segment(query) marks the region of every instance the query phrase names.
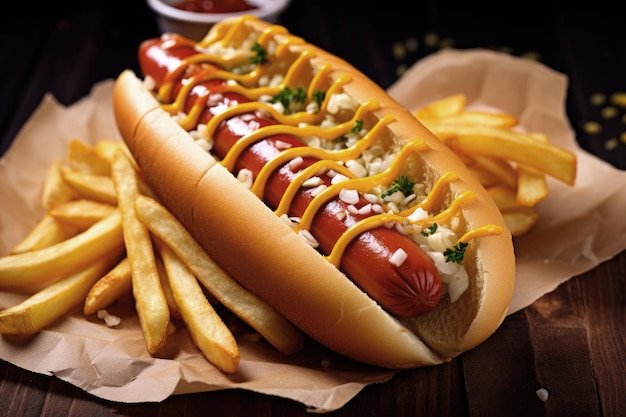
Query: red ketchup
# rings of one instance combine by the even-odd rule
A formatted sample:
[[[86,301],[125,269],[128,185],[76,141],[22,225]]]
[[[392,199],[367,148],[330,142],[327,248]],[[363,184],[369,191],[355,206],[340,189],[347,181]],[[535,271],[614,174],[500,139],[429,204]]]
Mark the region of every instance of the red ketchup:
[[[229,13],[246,11],[256,9],[257,7],[248,3],[246,0],[184,0],[173,5],[176,8],[187,11],[202,13]]]

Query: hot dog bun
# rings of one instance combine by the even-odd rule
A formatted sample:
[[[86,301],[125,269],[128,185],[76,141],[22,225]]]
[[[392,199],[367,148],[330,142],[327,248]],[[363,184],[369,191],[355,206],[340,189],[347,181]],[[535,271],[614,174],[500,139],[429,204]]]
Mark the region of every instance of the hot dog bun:
[[[275,27],[252,17],[237,21],[227,20],[213,27],[203,42],[208,45],[227,36],[232,25],[238,25],[238,36],[267,31],[292,54],[311,53],[315,56],[310,62],[315,66],[330,65],[332,69],[327,75],[333,81],[348,74],[350,81],[343,86],[343,92],[359,103],[375,99],[381,106],[368,117],[379,118],[391,115],[395,118],[384,130],[379,139],[386,147],[399,146],[417,137],[424,140],[427,149],[413,154],[405,163],[403,171],[411,180],[432,186],[443,173],[454,172],[459,176],[447,185],[444,197],[436,205],[437,210],[445,209],[462,192],[471,191],[476,198],[464,204],[457,218],[458,227],[464,230],[478,229],[486,225],[495,225],[500,232],[470,240],[463,263],[469,275],[469,287],[455,303],[443,296],[438,306],[427,314],[415,317],[398,319],[387,312],[307,243],[209,153],[200,151],[191,136],[168,114],[139,78],[128,69],[117,78],[114,94],[114,109],[120,132],[147,179],[164,203],[190,231],[209,254],[240,283],[265,300],[318,342],[346,356],[368,364],[398,369],[432,365],[444,362],[477,345],[493,334],[504,318],[513,292],[515,268],[512,240],[499,211],[486,192],[457,157],[382,89],[346,62]]]

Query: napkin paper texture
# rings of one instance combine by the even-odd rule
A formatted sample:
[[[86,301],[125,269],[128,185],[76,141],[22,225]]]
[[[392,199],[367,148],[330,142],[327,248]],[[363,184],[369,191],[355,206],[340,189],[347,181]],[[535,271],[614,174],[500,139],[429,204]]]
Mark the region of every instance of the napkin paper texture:
[[[515,241],[517,256],[517,285],[509,313],[522,309],[569,278],[590,269],[626,248],[626,219],[620,206],[626,199],[626,175],[578,148],[564,113],[565,77],[538,64],[487,51],[444,51],[420,61],[388,91],[399,101],[411,109],[453,93],[465,93],[471,106],[486,106],[518,115],[525,130],[547,132],[553,142],[576,152],[578,159],[578,181],[572,188],[550,181],[550,198],[539,206],[541,221],[533,231]],[[172,336],[167,354],[157,358],[147,353],[140,328],[132,306],[127,299],[109,311],[123,318],[121,326],[111,329],[95,318],[84,318],[80,307],[26,342],[18,343],[0,337],[0,358],[30,371],[58,377],[100,398],[122,402],[159,402],[171,395],[235,388],[288,398],[303,403],[314,412],[323,413],[339,409],[369,384],[386,382],[396,371],[370,367],[347,360],[311,342],[303,352],[286,358],[264,342],[241,342],[241,362],[237,374],[226,375],[213,368],[197,350],[185,329],[180,329]],[[46,96],[0,162],[0,256],[5,254],[26,235],[43,214],[39,201],[41,182],[48,168],[56,158],[65,158],[68,140],[75,138],[91,143],[104,139],[119,139],[111,104],[113,82],[109,80],[96,85],[87,97],[68,107],[61,106],[51,95]],[[24,300],[23,296],[0,291],[0,308],[5,308]]]

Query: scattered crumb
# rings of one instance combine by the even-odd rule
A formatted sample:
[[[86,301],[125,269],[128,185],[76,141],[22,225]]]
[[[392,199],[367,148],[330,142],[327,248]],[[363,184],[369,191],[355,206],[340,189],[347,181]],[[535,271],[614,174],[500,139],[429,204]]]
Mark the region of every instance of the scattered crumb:
[[[541,388],[536,391],[537,396],[539,397],[541,401],[547,401],[549,396],[549,394],[548,392],[545,388]]]
[[[105,324],[109,327],[114,327],[118,326],[121,322],[121,318],[113,315],[109,314],[107,310],[103,309],[97,312],[97,316],[99,319],[104,320]]]

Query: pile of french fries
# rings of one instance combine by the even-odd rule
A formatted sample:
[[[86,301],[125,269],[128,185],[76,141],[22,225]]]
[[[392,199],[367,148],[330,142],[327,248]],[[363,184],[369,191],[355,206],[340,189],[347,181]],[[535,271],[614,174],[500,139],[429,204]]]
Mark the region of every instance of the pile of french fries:
[[[90,146],[79,140],[71,140],[66,161],[55,161],[44,180],[41,201],[46,213],[29,234],[8,253],[0,258],[0,290],[28,294],[24,301],[0,311],[0,334],[28,337],[47,327],[82,303],[85,316],[98,315],[114,326],[119,321],[111,320],[106,308],[129,294],[133,297],[148,353],[155,355],[164,350],[170,335],[177,330],[174,323],[181,322],[188,330],[194,342],[207,360],[220,370],[230,373],[237,371],[240,355],[237,338],[214,309],[216,303],[223,305],[251,328],[253,333],[242,336],[248,340],[263,337],[278,350],[288,355],[302,349],[303,338],[300,332],[278,312],[241,286],[212,260],[183,226],[159,201],[143,178],[130,153],[122,142],[105,140]]]
[[[505,221],[513,236],[519,236],[529,231],[538,220],[536,206],[548,197],[547,175],[572,186],[575,182],[577,163],[575,154],[550,143],[546,134],[535,132],[528,133],[520,131],[518,118],[510,114],[467,110],[466,96],[462,94],[454,94],[433,102],[414,111],[414,116],[459,156],[490,194],[503,215]]]

